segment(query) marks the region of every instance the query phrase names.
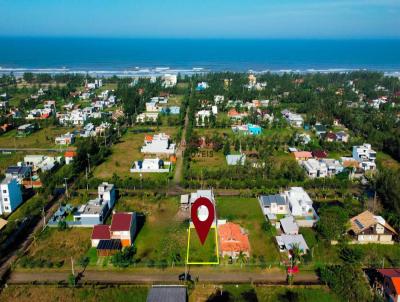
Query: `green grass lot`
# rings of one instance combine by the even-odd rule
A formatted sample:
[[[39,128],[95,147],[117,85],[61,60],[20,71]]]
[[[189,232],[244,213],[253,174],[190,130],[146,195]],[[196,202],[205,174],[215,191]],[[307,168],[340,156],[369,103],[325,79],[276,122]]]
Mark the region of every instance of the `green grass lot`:
[[[5,148],[52,148],[56,149],[60,147],[55,144],[55,138],[60,135],[69,132],[73,131],[74,129],[67,128],[61,127],[50,126],[45,128],[40,129],[29,135],[25,137],[16,137],[17,132],[16,128],[0,136],[0,147]],[[63,149],[66,146],[62,146]]]
[[[377,152],[377,162],[378,166],[382,166],[386,168],[400,169],[400,162],[399,162],[394,159],[389,155],[382,152]]]
[[[251,252],[251,257],[256,258],[254,263],[259,263],[259,257],[262,256],[267,264],[277,265],[279,263],[280,257],[279,253],[275,244],[275,240],[273,236],[267,234],[263,228],[263,224],[265,220],[258,202],[256,198],[226,197],[217,197],[217,214],[219,219],[226,219],[229,221],[239,224],[249,232],[249,237]]]
[[[39,261],[40,260],[53,263],[53,265],[62,264],[63,267],[70,267],[71,263],[71,257],[77,261],[88,251],[91,243],[90,239],[92,230],[91,228],[70,228],[64,231],[61,231],[56,228],[48,228],[38,236],[36,240],[31,246],[25,258],[35,261]],[[23,267],[24,258],[22,258],[19,263]]]
[[[211,228],[205,241],[203,246],[198,236],[195,229],[193,227],[190,231],[189,252],[189,256],[188,261],[189,263],[194,262],[207,263],[211,262],[215,263],[218,262],[217,249],[215,237],[216,228]]]
[[[180,106],[182,102],[184,99],[184,95],[170,95],[168,101],[168,105],[166,105],[170,107],[173,106]]]
[[[160,127],[160,128],[148,126],[142,126],[140,127],[130,128],[126,134],[122,137],[120,142],[112,146],[112,153],[105,162],[95,168],[94,172],[94,176],[98,178],[107,179],[112,177],[114,173],[122,178],[127,177],[140,178],[139,173],[130,173],[130,167],[134,161],[142,159],[146,157],[153,158],[156,156],[142,154],[140,150],[144,143],[144,139],[147,134],[153,135],[162,132],[170,135],[173,140],[177,132],[177,127]],[[164,179],[168,177],[168,173],[143,173],[143,179],[160,177]],[[155,132],[134,133],[129,130],[135,130],[136,129],[153,129]]]
[[[8,286],[0,295],[0,300],[3,302],[19,301],[24,302],[36,301],[47,302],[59,301],[68,302],[96,302],[101,302],[118,301],[122,302],[126,301],[133,302],[145,302],[148,294],[148,287],[144,286],[111,286],[113,287],[98,286],[79,288],[62,288],[55,286],[17,285],[19,286]]]
[[[200,171],[201,169],[205,169],[209,170],[222,168],[224,167],[228,167],[227,163],[226,162],[226,158],[223,153],[222,151],[216,152],[211,149],[198,149],[197,153],[192,154],[191,159],[191,167],[192,169]]]
[[[322,287],[306,287],[308,286],[300,287],[294,287],[290,288],[286,287],[270,286],[263,287],[256,287],[255,290],[257,296],[257,300],[233,300],[236,301],[254,301],[273,302],[277,301],[286,302],[296,301],[297,302],[337,302],[341,301],[337,296],[330,292],[328,288]]]
[[[179,262],[183,264],[186,256],[188,222],[178,215],[179,205],[178,198],[166,198],[158,199],[150,197],[122,197],[116,204],[116,211],[135,211],[139,213],[143,213],[145,217],[144,225],[140,230],[135,240],[135,245],[137,248],[137,253],[136,257],[139,262],[138,265],[147,265],[150,263],[157,264],[167,261],[168,264]],[[144,221],[140,217],[139,221]]]

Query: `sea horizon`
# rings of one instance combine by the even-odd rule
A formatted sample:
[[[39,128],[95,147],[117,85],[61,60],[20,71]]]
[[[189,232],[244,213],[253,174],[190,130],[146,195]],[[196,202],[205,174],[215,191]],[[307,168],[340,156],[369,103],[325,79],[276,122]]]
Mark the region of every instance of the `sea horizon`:
[[[362,39],[272,39],[268,39],[164,38],[118,38],[96,37],[6,37],[2,36],[0,40],[0,74],[14,73],[19,76],[25,72],[42,73],[88,73],[101,76],[149,76],[170,73],[192,74],[202,72],[219,72],[223,71],[242,72],[252,71],[257,73],[268,72],[282,73],[287,72],[309,73],[320,72],[344,72],[356,70],[367,70],[384,72],[391,75],[400,76],[400,39],[391,38],[381,39],[374,38]]]

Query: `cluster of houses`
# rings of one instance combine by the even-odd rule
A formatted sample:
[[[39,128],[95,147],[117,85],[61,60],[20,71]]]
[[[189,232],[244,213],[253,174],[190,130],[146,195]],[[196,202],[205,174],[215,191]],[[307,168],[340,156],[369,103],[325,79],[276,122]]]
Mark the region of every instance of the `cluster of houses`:
[[[303,167],[310,178],[321,178],[333,176],[344,171],[344,168],[353,168],[355,173],[351,171],[353,175],[362,173],[366,171],[371,171],[376,169],[376,165],[375,161],[376,157],[376,152],[372,149],[370,144],[364,144],[360,146],[353,146],[352,157],[341,157],[339,160],[328,158],[328,152],[321,150],[316,150],[311,152],[307,151],[299,151],[295,148],[290,148],[290,150],[299,164]]]
[[[246,88],[249,90],[258,90],[256,91],[264,90],[267,85],[267,83],[265,82],[257,82],[257,79],[255,75],[253,74],[249,74],[248,77],[248,84],[245,85],[245,89]]]
[[[168,106],[168,94],[163,94],[162,96],[154,97],[150,99],[150,101],[145,104],[146,108],[146,111],[136,116],[136,122],[138,123],[153,122],[157,122],[160,114],[174,115],[178,115],[180,112],[180,106]]]
[[[286,109],[282,111],[281,112],[282,115],[290,125],[294,127],[299,128],[303,127],[304,123],[304,119],[303,118],[300,114],[294,113],[287,109]]]
[[[302,187],[293,187],[283,193],[272,195],[262,195],[258,198],[262,210],[267,219],[276,227],[280,234],[275,238],[280,251],[285,251],[289,252],[296,244],[304,254],[309,250],[303,235],[299,233],[299,227],[314,227],[319,218],[313,207],[313,203],[307,192]],[[365,211],[349,220],[347,234],[350,239],[350,243],[357,244],[375,243],[388,244],[393,244],[393,238],[398,235],[395,229],[387,223],[383,217],[375,215],[369,211]],[[336,240],[331,243],[336,244]]]
[[[130,169],[130,173],[165,173],[170,172],[172,167],[172,163],[176,161],[175,155],[176,151],[176,144],[172,142],[170,136],[164,133],[160,133],[153,135],[145,135],[144,144],[141,149],[141,153],[145,155],[156,156],[156,158],[146,158],[142,160],[138,160],[134,162]],[[165,161],[164,158],[169,158],[169,161]]]

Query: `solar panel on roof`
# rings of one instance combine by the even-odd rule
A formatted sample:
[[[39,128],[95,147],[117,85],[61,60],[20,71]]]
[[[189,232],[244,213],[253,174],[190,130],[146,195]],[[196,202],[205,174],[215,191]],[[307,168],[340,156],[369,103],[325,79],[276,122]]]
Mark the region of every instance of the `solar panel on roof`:
[[[355,219],[355,222],[357,226],[361,229],[365,228],[364,227],[364,225],[357,219]]]

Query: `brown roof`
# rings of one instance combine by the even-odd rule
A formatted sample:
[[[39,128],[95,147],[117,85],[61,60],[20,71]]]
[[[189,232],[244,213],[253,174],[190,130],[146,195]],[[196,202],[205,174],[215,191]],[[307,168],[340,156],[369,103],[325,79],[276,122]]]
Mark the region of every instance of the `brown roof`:
[[[349,220],[351,225],[350,230],[351,230],[356,234],[358,234],[364,230],[370,228],[370,227],[375,225],[381,222],[379,222],[374,214],[367,210]],[[397,233],[385,220],[383,225],[387,229],[395,234],[397,234]]]

